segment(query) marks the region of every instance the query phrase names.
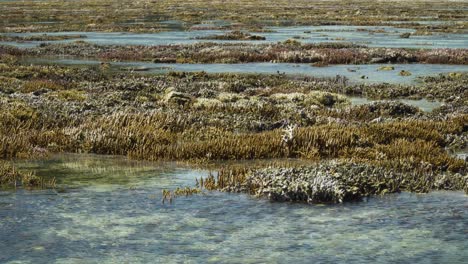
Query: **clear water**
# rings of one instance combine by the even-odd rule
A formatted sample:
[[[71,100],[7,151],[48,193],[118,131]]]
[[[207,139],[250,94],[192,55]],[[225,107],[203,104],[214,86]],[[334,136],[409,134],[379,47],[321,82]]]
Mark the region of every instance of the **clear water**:
[[[323,206],[282,203],[274,203],[244,195],[214,192],[190,197],[178,197],[172,205],[161,204],[161,189],[183,185],[192,185],[195,177],[206,174],[173,164],[144,163],[129,161],[119,157],[64,155],[41,161],[23,162],[18,166],[36,170],[39,175],[55,176],[61,185],[74,187],[65,192],[45,191],[34,191],[0,192],[0,263],[286,263],[464,263],[468,257],[468,198],[461,192],[437,192],[421,195],[405,193],[372,198],[365,202]]]
[[[459,23],[464,23],[468,21],[460,19],[455,22],[453,21],[435,20],[428,20],[410,21],[387,21],[385,22],[391,25],[392,24],[401,24],[416,23],[422,25],[455,25]]]
[[[435,33],[427,36],[412,36],[407,39],[398,37],[403,33],[411,33],[416,31],[412,29],[389,27],[363,26],[339,26],[311,26],[289,27],[275,27],[267,28],[274,32],[256,33],[251,34],[260,35],[266,37],[266,41],[246,41],[249,43],[273,43],[297,37],[300,42],[307,43],[342,42],[350,42],[371,47],[412,48],[466,48],[468,45],[468,34]],[[195,38],[223,34],[229,31],[217,30],[195,30],[193,31],[173,31],[154,33],[100,32],[58,32],[28,33],[12,33],[9,35],[20,36],[35,35],[39,34],[62,35],[84,35],[88,38],[82,40],[93,43],[105,45],[150,45],[187,44],[202,42],[247,42],[245,41],[234,41],[200,40]],[[11,42],[0,42],[0,44],[5,44],[14,45],[20,47],[35,47],[44,41],[34,41],[21,43]],[[57,41],[53,43],[66,43],[81,39],[69,39],[71,40]],[[382,30],[385,32],[372,32],[370,31]]]
[[[442,103],[438,101],[429,101],[426,99],[415,100],[407,99],[398,99],[397,101],[403,102],[403,103],[414,106],[425,112],[431,112],[435,109],[443,105],[442,104]],[[373,102],[382,101],[380,100],[374,100],[361,97],[352,97],[348,98],[350,99],[352,105],[360,105],[369,104]]]
[[[464,147],[466,148],[460,149],[452,153],[452,155],[458,158],[463,160],[468,161],[468,147]]]
[[[420,77],[425,76],[436,75],[440,73],[461,72],[468,72],[468,65],[419,64],[392,64],[396,70],[388,71],[379,71],[378,69],[383,66],[388,66],[388,64],[350,65],[332,65],[325,67],[314,67],[308,64],[280,63],[255,63],[233,64],[181,64],[175,63],[171,64],[142,62],[116,62],[111,64],[114,69],[130,68],[141,69],[146,69],[141,73],[162,73],[172,71],[196,72],[203,71],[210,73],[250,73],[273,74],[280,73],[321,77],[335,77],[338,75],[347,77],[351,82],[370,83],[394,83],[409,84],[413,83]],[[101,61],[91,60],[63,59],[55,59],[36,58],[24,60],[24,63],[33,64],[51,64],[74,65],[99,65]],[[412,76],[400,76],[399,72],[403,70],[411,72]],[[361,76],[365,76],[364,80]]]

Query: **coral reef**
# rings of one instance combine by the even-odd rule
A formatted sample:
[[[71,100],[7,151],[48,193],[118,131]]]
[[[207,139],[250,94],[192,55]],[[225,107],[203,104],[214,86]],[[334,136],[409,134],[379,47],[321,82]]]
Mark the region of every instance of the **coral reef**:
[[[230,3],[219,1],[198,0],[183,2],[178,0],[152,1],[109,0],[57,1],[40,2],[32,0],[25,1],[3,1],[0,7],[0,20],[5,22],[0,27],[1,32],[98,31],[156,32],[165,30],[214,29],[252,29],[261,30],[266,26],[317,25],[394,25],[417,28],[421,33],[444,32],[466,32],[466,3],[462,1],[436,1],[426,0],[409,2],[396,0],[377,1],[354,0],[347,5],[338,0],[321,0],[312,2],[307,0],[243,0]],[[441,24],[435,23],[425,24],[434,20],[446,22]],[[77,15],[77,12],[86,12],[86,15]]]
[[[219,179],[213,176],[198,182],[204,188],[247,192],[270,197],[275,200],[317,202],[336,202],[354,200],[370,195],[401,191],[424,192],[435,189],[466,190],[467,162],[450,154],[449,150],[464,149],[467,145],[468,121],[466,85],[468,78],[466,73],[456,73],[422,78],[420,83],[412,85],[372,84],[349,84],[345,78],[317,78],[300,76],[247,74],[208,74],[204,72],[170,72],[166,74],[144,75],[131,72],[115,72],[101,65],[87,66],[25,65],[19,62],[17,50],[3,47],[0,59],[0,154],[2,159],[35,157],[55,152],[64,152],[124,155],[134,159],[187,161],[200,164],[222,160],[298,159],[321,163],[315,167],[282,169],[245,169],[241,176]],[[430,113],[398,101],[388,101],[352,106],[348,95],[393,99],[418,97],[443,101],[444,105]],[[195,189],[180,189],[166,193],[166,200],[178,195],[198,193]],[[248,182],[259,181],[246,190],[242,189],[247,178]],[[329,165],[328,160],[337,160],[337,165]]]
[[[315,65],[340,64],[398,63],[426,63],[449,64],[467,64],[468,49],[415,49],[393,48],[372,48],[346,43],[331,43],[303,44],[296,40],[289,40],[281,43],[259,44],[237,43],[212,43],[180,44],[153,46],[107,45],[100,45],[88,43],[83,41],[70,43],[56,44],[44,44],[39,47],[22,50],[15,49],[7,46],[0,46],[0,53],[16,55],[20,51],[23,55],[36,56],[63,56],[63,54],[75,58],[93,58],[101,60],[118,61],[140,61],[190,63],[234,63],[267,62],[306,63],[314,63]]]
[[[229,168],[221,169],[216,176],[212,174],[205,178],[197,179],[197,185],[208,190],[217,190],[231,192],[243,192],[268,198],[273,201],[286,201],[316,203],[340,203],[348,201],[356,201],[371,195],[380,195],[402,191],[423,192],[434,190],[464,190],[468,193],[468,177],[461,174],[431,173],[416,171],[400,171],[372,165],[349,162],[342,162],[330,161],[316,164],[312,166],[277,167],[273,166],[265,168],[249,169]]]

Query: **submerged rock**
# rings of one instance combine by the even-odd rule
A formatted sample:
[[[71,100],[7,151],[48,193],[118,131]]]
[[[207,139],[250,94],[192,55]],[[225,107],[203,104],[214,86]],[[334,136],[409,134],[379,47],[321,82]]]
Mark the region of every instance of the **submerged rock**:
[[[215,35],[200,37],[197,39],[217,40],[266,40],[265,36],[253,35],[240,31],[234,31],[221,35]]]
[[[184,105],[191,102],[192,101],[192,97],[189,95],[184,93],[173,91],[169,91],[164,97],[164,102],[172,104],[180,105]]]
[[[400,76],[410,76],[413,74],[410,72],[405,70],[401,70],[399,73]]]
[[[404,33],[400,35],[400,38],[410,38],[411,34],[412,33]]]
[[[390,71],[395,70],[395,67],[393,66],[383,66],[378,69],[380,71]]]
[[[122,69],[128,71],[133,72],[141,72],[148,71],[151,69],[146,67],[140,66],[142,67],[127,67]]]

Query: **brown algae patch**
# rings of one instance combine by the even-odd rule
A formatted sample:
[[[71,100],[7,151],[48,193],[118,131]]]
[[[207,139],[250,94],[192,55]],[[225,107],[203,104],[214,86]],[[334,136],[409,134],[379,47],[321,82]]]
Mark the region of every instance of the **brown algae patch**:
[[[20,171],[12,165],[6,161],[0,160],[0,189],[15,189],[19,188],[30,189],[34,189],[55,188],[55,178],[47,180],[42,177],[37,176],[32,172],[26,172]]]

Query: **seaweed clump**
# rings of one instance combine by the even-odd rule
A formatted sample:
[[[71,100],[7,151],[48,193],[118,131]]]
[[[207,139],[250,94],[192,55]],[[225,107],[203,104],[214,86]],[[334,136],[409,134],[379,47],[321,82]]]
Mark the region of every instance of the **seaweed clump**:
[[[18,170],[13,166],[7,162],[0,160],[0,188],[7,188],[5,189],[14,188],[36,189],[55,188],[55,178],[48,180],[42,177],[37,176],[32,172],[22,172]]]

